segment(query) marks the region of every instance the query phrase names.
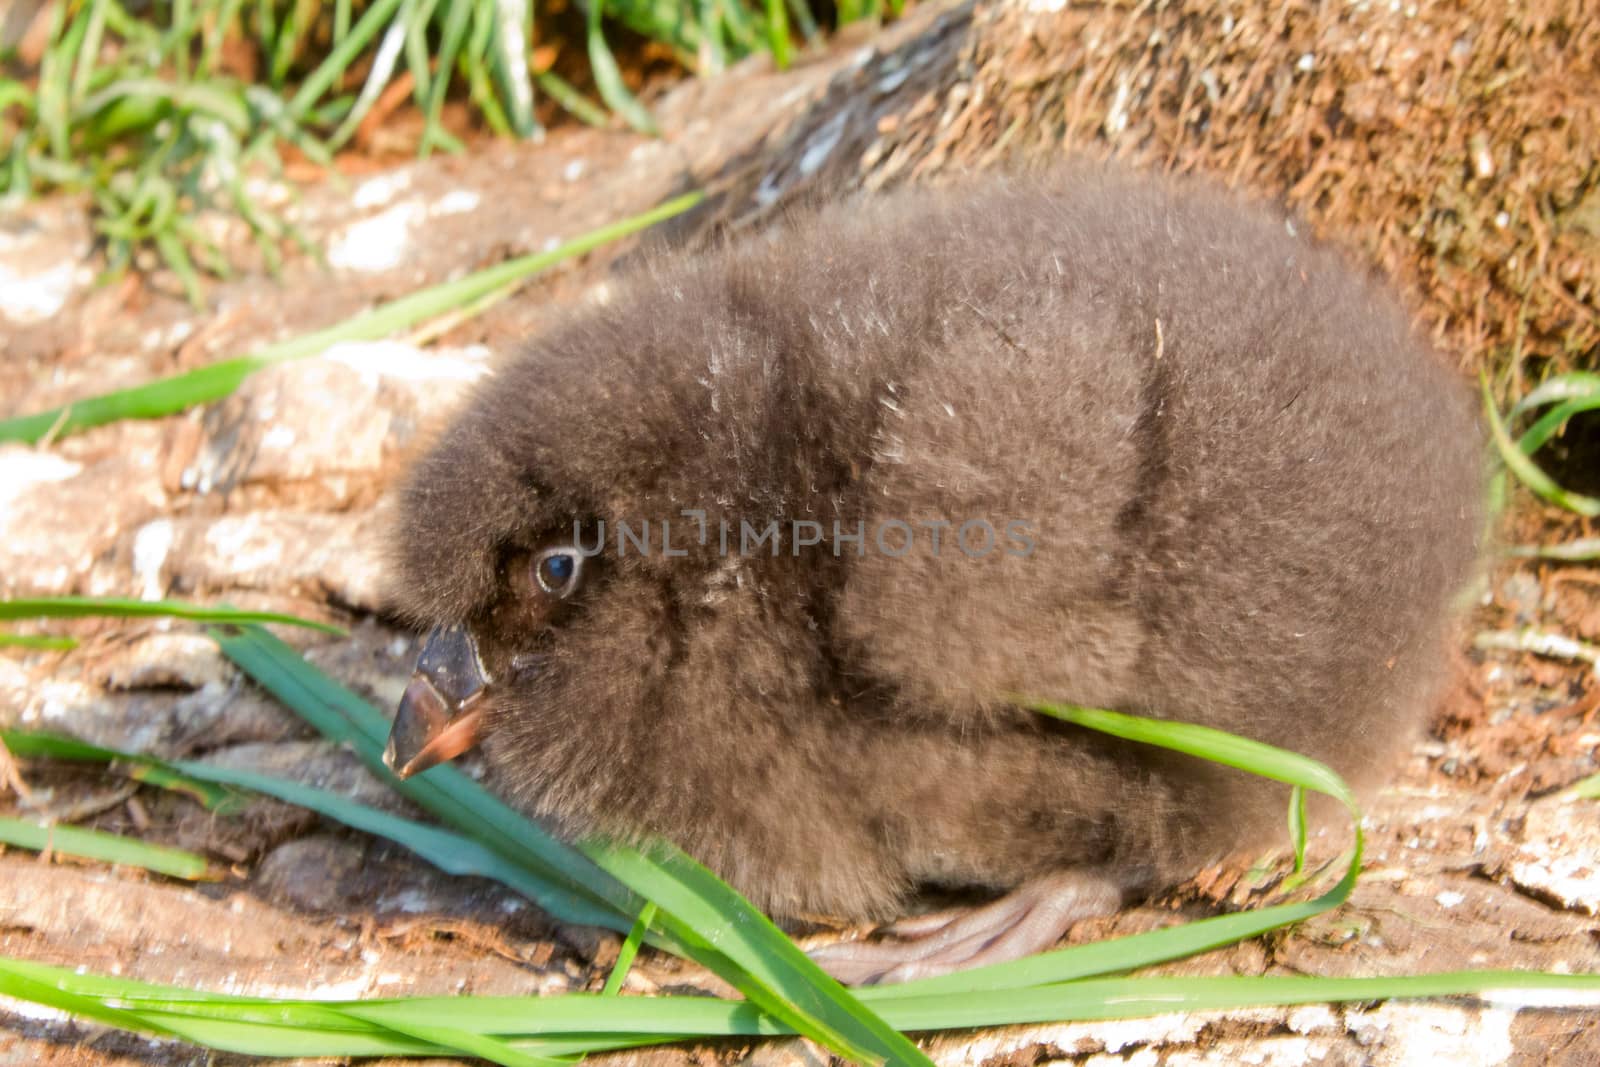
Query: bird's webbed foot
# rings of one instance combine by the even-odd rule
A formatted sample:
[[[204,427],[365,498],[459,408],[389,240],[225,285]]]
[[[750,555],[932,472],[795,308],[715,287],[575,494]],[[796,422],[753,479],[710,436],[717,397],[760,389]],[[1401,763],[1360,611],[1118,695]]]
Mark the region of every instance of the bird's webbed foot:
[[[980,907],[952,909],[902,920],[882,928],[883,940],[842,942],[814,948],[809,955],[829,974],[848,985],[896,983],[1019,958],[1051,948],[1075,922],[1116,912],[1124,900],[1121,885],[1102,875],[1080,870],[1067,870],[1032,879],[998,900]]]

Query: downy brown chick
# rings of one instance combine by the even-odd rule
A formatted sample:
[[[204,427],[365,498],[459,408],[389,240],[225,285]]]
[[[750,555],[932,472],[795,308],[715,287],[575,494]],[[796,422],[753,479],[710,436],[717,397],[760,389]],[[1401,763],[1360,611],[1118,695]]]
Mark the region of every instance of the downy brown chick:
[[[631,279],[606,307],[577,312],[501,366],[409,476],[393,534],[396,601],[406,617],[435,630],[399,715],[390,759],[410,771],[455,754],[481,736],[499,790],[566,833],[670,838],[774,914],[892,918],[927,884],[1015,891],[990,909],[904,929],[910,939],[824,951],[824,964],[848,980],[907,977],[1046,948],[1072,921],[1188,875],[1208,859],[1281,827],[1283,787],[1041,718],[1012,704],[1014,693],[1202,723],[1308,753],[1369,786],[1405,751],[1441,675],[1448,602],[1468,577],[1480,528],[1479,439],[1467,392],[1429,356],[1393,300],[1330,250],[1298,237],[1282,219],[1201,187],[1083,172],[1042,182],[986,180],[945,192],[915,189],[835,206],[701,258],[661,259]]]

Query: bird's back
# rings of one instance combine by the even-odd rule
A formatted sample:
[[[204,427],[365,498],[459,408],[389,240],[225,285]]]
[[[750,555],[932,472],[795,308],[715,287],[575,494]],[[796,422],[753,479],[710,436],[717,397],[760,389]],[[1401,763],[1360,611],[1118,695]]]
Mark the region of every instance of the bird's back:
[[[1025,522],[1030,551],[946,552],[852,557],[839,611],[840,627],[871,669],[893,676],[908,708],[990,710],[1016,692],[1206,723],[1319,755],[1357,780],[1384,773],[1421,721],[1440,676],[1449,603],[1468,578],[1482,528],[1480,438],[1467,391],[1413,333],[1396,301],[1333,250],[1294,236],[1292,223],[1210,190],[1082,173],[1046,184],[1007,185],[972,194],[908,194],[899,211],[904,248],[885,241],[868,294],[893,293],[933,311],[938,323],[922,352],[881,388],[871,464],[859,483],[869,528],[887,518],[986,522],[1004,535],[1006,522]]]

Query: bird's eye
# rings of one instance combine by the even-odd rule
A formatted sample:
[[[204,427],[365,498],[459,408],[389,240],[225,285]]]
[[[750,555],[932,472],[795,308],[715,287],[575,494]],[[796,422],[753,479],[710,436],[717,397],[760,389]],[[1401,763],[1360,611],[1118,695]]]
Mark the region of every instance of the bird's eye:
[[[569,596],[578,586],[582,570],[583,557],[574,546],[557,546],[542,550],[534,557],[532,563],[534,579],[542,592],[557,599]]]

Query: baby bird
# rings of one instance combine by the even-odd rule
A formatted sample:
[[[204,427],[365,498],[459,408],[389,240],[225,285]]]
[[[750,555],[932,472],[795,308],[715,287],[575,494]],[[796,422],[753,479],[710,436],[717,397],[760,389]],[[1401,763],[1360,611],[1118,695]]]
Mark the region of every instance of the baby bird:
[[[914,189],[835,205],[699,258],[657,259],[602,308],[578,311],[502,365],[411,473],[400,495],[391,551],[398,609],[432,632],[397,717],[389,762],[410,774],[481,741],[500,792],[566,834],[671,839],[771,913],[881,920],[901,914],[920,887],[972,887],[1010,894],[984,909],[912,921],[890,939],[821,949],[822,964],[846,981],[901,980],[1048,948],[1071,923],[1182,879],[1222,852],[1259,843],[1283,824],[1283,786],[1050,720],[1016,705],[1020,695],[1206,724],[1313,755],[1369,788],[1403,755],[1441,677],[1449,603],[1470,575],[1481,527],[1479,431],[1467,393],[1413,336],[1398,305],[1333,251],[1298,237],[1282,219],[1204,187],[1091,171],[1038,179],[981,179],[948,191]]]

